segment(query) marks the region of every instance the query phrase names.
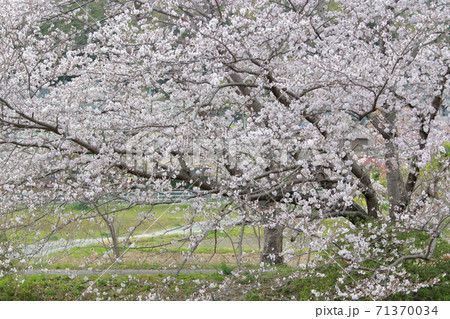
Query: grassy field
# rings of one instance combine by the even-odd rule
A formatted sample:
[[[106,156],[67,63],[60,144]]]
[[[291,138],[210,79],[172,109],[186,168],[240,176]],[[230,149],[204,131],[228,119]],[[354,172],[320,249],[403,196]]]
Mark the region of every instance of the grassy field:
[[[101,213],[107,213],[116,210],[125,209],[121,211],[113,214],[109,214],[108,217],[114,217],[113,223],[118,232],[119,236],[128,232],[131,227],[136,227],[145,214],[149,215],[139,226],[134,234],[139,234],[143,232],[151,232],[180,226],[186,223],[185,215],[191,212],[190,205],[186,204],[166,205],[150,206],[146,205],[133,207],[126,209],[127,205],[115,204],[100,209]],[[38,229],[34,229],[35,231],[39,230],[41,238],[51,233],[55,226],[62,228],[52,234],[51,240],[57,240],[62,238],[81,239],[83,238],[108,237],[110,232],[103,220],[98,215],[96,210],[88,206],[77,204],[69,204],[65,206],[62,214],[69,216],[68,220],[73,219],[74,221],[64,224],[60,221],[59,213],[46,212],[45,217],[37,225]],[[205,219],[202,215],[193,216],[193,219],[196,223]]]
[[[231,280],[231,273],[239,264],[239,246],[238,242],[241,232],[240,226],[209,232],[185,265],[184,269],[218,270],[222,274],[181,274],[167,286],[167,275],[161,274],[131,276],[117,276],[105,275],[97,282],[98,277],[94,276],[70,278],[66,276],[45,275],[35,276],[18,276],[8,275],[0,279],[0,300],[73,300],[118,299],[133,300],[150,298],[177,300],[192,298],[199,289],[199,281],[210,287],[206,294],[213,298],[227,300],[306,300],[315,298],[311,293],[312,289],[330,290],[334,287],[339,272],[336,263],[332,263],[324,272],[326,277],[320,278],[295,279],[276,289],[269,288],[273,281],[299,271],[298,264],[307,262],[307,244],[292,243],[285,239],[285,249],[292,249],[298,257],[293,258],[270,274],[264,273],[257,279],[249,272],[256,269],[260,263],[260,257],[264,233],[261,227],[248,226],[244,227],[242,247],[241,269],[248,272],[244,277],[233,278],[241,289],[231,289],[226,292],[220,291],[216,288],[225,280]],[[126,252],[118,263],[114,260],[110,247],[110,235],[105,228],[88,220],[83,220],[75,226],[70,224],[64,230],[52,233],[55,241],[70,233],[72,239],[97,237],[104,239],[103,243],[71,248],[61,252],[49,254],[43,258],[35,258],[29,261],[35,268],[58,269],[151,269],[155,270],[168,269],[177,269],[183,262],[189,250],[189,233],[149,237],[132,237],[132,246],[127,246],[125,242],[120,243],[122,252]],[[176,205],[144,206],[125,209],[116,214],[114,223],[119,231],[119,236],[127,235],[127,229],[134,226],[143,213],[151,213],[147,220],[141,224],[135,235],[179,227],[186,223],[186,214],[196,223],[205,221],[209,214],[193,216],[191,206],[185,203]],[[442,281],[431,288],[423,288],[413,294],[399,294],[389,297],[390,300],[450,300],[449,277],[442,277],[450,268],[450,259],[442,256],[448,253],[449,245],[447,241],[441,240],[434,259],[428,263],[422,262],[408,261],[404,265],[408,270],[423,281],[440,276]],[[323,234],[332,236],[336,229],[348,226],[348,221],[341,219],[332,219],[322,222]],[[84,214],[90,211],[89,207],[73,204],[65,206],[63,211],[75,214]],[[47,215],[48,219],[40,231],[44,234],[49,234],[57,216]],[[95,286],[96,292],[85,293],[92,282],[96,282]],[[126,207],[115,204],[107,209],[120,209]],[[229,218],[236,218],[237,214],[231,213]],[[253,284],[257,281],[261,284],[257,288]],[[20,268],[29,264],[16,265]],[[314,259],[314,253],[309,258]],[[419,238],[419,234],[413,235]]]
[[[106,214],[106,218],[110,219],[117,237],[128,237],[132,228],[134,236],[172,229],[183,226],[189,223],[198,223],[206,220],[217,213],[217,208],[204,209],[200,212],[196,212],[192,209],[190,204],[184,203],[169,205],[143,205],[131,207],[118,203],[113,203],[100,207],[98,211],[93,207],[84,204],[74,203],[56,207],[47,207],[45,209],[30,211],[24,210],[20,216],[24,224],[30,224],[26,229],[11,229],[6,234],[8,238],[13,238],[20,242],[34,243],[38,239],[47,241],[70,240],[90,238],[102,238],[106,240],[111,237],[111,231],[99,213]],[[237,213],[230,212],[228,218],[237,218]]]
[[[217,273],[203,273],[181,274],[175,277],[164,274],[127,276],[123,275],[114,276],[110,275],[105,275],[100,278],[96,276],[78,276],[74,278],[67,276],[54,275],[18,276],[6,276],[0,279],[0,300],[139,300],[143,299],[174,300],[194,299],[198,297],[217,300],[306,300],[315,299],[312,290],[324,290],[331,289],[336,283],[338,271],[331,266],[326,272],[326,277],[313,277],[288,281],[282,285],[273,285],[276,281],[298,270],[287,266],[278,267],[277,271],[263,274],[245,272],[237,278],[232,278],[231,273],[235,267],[223,263],[209,266],[221,272]],[[408,294],[401,293],[389,296],[386,300],[418,300],[422,301],[431,300],[450,300],[450,287],[448,278],[443,280],[433,287],[421,288],[416,292]],[[404,265],[423,280],[429,279],[444,273],[450,269],[450,259],[440,257],[427,264],[423,263],[409,262]],[[226,290],[219,289],[220,285],[227,280],[233,280],[235,284]],[[251,269],[251,265],[246,268]]]

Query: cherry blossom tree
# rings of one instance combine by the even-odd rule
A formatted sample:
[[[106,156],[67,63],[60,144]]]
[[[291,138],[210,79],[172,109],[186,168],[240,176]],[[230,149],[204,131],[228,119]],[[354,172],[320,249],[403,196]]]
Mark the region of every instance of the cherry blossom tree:
[[[448,123],[437,115],[448,101],[449,75],[448,23],[449,9],[445,2],[425,0],[357,1],[290,0],[222,1],[101,1],[102,14],[94,19],[90,6],[93,1],[8,1],[0,3],[0,152],[2,171],[0,177],[2,232],[38,225],[48,203],[94,202],[112,195],[125,197],[133,206],[153,202],[155,192],[171,191],[174,179],[190,187],[189,193],[199,212],[209,208],[203,233],[191,236],[191,251],[231,213],[238,213],[237,226],[262,225],[264,229],[263,263],[278,265],[295,253],[283,248],[283,242],[309,238],[308,270],[338,263],[343,275],[328,298],[381,298],[398,291],[410,291],[425,284],[408,277],[401,265],[408,259],[430,260],[442,231],[448,224],[449,160],[443,143],[448,142]],[[61,217],[60,228],[80,218],[76,213],[53,212]],[[414,233],[425,234],[425,239],[415,239]],[[355,283],[354,274],[364,276]]]

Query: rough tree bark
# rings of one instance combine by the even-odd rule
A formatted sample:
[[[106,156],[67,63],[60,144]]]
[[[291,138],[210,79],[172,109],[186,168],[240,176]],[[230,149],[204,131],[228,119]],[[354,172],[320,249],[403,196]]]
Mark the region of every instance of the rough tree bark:
[[[267,226],[264,230],[264,249],[262,257],[262,261],[265,263],[276,264],[283,264],[283,258],[282,254],[283,248],[283,226],[277,225],[273,227]]]
[[[268,202],[261,202],[260,205],[261,209],[264,214],[263,222],[264,224],[264,244],[263,253],[261,259],[262,262],[275,265],[283,264],[283,258],[282,254],[283,250],[283,233],[284,227],[278,223],[275,223],[274,220],[277,214],[277,209],[271,211],[272,204]]]

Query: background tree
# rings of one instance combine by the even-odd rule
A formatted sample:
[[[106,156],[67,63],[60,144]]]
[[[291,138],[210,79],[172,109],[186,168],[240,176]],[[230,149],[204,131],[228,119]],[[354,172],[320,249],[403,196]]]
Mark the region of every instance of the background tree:
[[[100,20],[95,22],[89,17],[88,2],[77,5],[35,0],[16,6],[6,1],[0,8],[2,52],[0,56],[1,153],[4,172],[1,176],[2,210],[7,221],[18,204],[32,206],[54,199],[70,202],[95,199],[100,193],[127,193],[132,186],[139,191],[130,193],[132,203],[150,203],[154,191],[171,190],[171,181],[178,180],[190,185],[199,205],[206,203],[205,195],[234,204],[235,209],[212,216],[203,236],[193,237],[192,249],[232,211],[237,211],[243,223],[260,223],[264,228],[264,263],[282,263],[284,234],[304,234],[311,238],[311,248],[316,254],[312,267],[344,259],[351,263],[343,273],[342,282],[353,272],[367,274],[367,279],[351,285],[342,293],[338,285],[334,296],[386,295],[399,290],[416,288],[413,280],[406,283],[400,264],[407,259],[430,259],[441,231],[448,223],[448,158],[442,147],[448,136],[447,124],[438,120],[437,115],[448,96],[448,5],[431,1],[344,1],[340,2],[314,1],[142,1],[109,2]],[[403,235],[415,231],[429,234],[419,247]],[[80,45],[74,20],[83,22],[86,37]],[[367,141],[363,155],[354,149],[362,135]],[[333,231],[326,230],[322,221],[328,219],[334,223]],[[134,143],[139,136],[145,136],[145,143]],[[440,162],[439,167],[430,167],[434,159]],[[136,165],[136,157],[146,165]],[[394,275],[388,284],[386,274]]]

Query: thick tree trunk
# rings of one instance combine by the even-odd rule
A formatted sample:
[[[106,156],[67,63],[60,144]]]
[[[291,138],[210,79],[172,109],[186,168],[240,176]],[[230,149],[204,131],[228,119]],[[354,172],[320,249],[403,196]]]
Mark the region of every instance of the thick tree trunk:
[[[374,218],[378,218],[379,209],[379,205],[376,192],[373,187],[369,173],[365,172],[363,168],[355,162],[353,162],[352,167],[352,172],[359,180],[361,184],[362,188],[362,192],[366,200],[367,208],[367,212],[370,217]],[[349,157],[347,155],[343,157],[343,160],[349,160]]]
[[[405,208],[406,202],[406,193],[402,177],[399,163],[397,147],[395,144],[395,133],[396,113],[392,112],[385,116],[386,120],[389,125],[388,127],[390,131],[389,138],[385,143],[387,151],[385,155],[387,189],[389,204],[389,213],[391,218],[395,220],[395,214],[401,212]]]
[[[406,202],[406,196],[404,187],[404,183],[401,175],[400,168],[395,147],[392,142],[387,144],[386,163],[386,171],[387,189],[389,204],[389,213],[391,218],[395,220],[395,213],[399,213],[405,208]]]
[[[283,232],[284,228],[282,225],[274,224],[274,221],[276,217],[276,210],[265,217],[264,223],[266,224],[264,228],[264,248],[261,261],[265,263],[272,264],[276,265],[283,264],[283,258],[282,254],[283,250]],[[267,202],[263,202],[259,204],[263,210],[268,210],[271,205]]]
[[[263,262],[266,263],[280,265],[278,264],[283,264],[283,258],[282,254],[283,248],[283,227],[279,225],[274,226],[276,227],[266,227],[264,231],[264,249],[262,259]]]

